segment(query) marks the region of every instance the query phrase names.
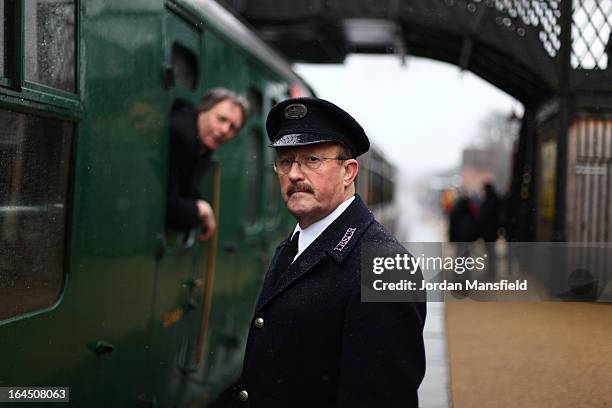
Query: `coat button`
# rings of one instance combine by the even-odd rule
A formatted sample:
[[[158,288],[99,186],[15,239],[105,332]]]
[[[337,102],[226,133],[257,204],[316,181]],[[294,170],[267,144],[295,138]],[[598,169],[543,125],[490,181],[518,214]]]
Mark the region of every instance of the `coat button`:
[[[256,318],[254,322],[255,327],[260,329],[263,328],[264,324],[264,319],[260,317],[258,318]]]
[[[241,402],[246,402],[248,399],[248,392],[245,390],[243,390],[239,392],[239,398]]]

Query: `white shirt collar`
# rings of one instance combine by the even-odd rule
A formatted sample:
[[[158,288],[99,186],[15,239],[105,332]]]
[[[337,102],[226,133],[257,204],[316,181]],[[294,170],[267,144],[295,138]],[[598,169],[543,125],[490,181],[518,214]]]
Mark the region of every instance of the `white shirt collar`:
[[[338,207],[325,217],[304,229],[300,228],[299,223],[296,226],[291,236],[295,235],[295,232],[300,231],[300,234],[298,242],[298,251],[294,259],[300,256],[303,251],[313,242],[317,239],[319,235],[345,211],[355,198],[354,194],[338,206]]]

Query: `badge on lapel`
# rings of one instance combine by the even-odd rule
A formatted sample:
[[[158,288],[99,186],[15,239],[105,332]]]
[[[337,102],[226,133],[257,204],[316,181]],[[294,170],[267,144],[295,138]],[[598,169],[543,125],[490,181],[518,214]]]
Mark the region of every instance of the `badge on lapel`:
[[[348,243],[354,234],[356,230],[356,228],[348,228],[343,237],[338,243],[335,247],[334,250],[335,251],[341,252]]]

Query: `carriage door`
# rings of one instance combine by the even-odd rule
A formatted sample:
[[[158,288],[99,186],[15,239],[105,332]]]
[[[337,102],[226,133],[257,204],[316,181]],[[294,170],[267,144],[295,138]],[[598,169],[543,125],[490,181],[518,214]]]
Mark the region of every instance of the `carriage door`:
[[[192,355],[197,348],[198,336],[198,328],[202,314],[202,295],[207,256],[207,243],[200,243],[196,238],[198,230],[188,231],[176,231],[170,230],[160,231],[159,240],[159,251],[157,257],[151,350],[151,371],[154,394],[150,397],[161,406],[168,406],[180,403],[179,395],[191,371],[195,368],[189,366],[189,361],[193,361]],[[164,74],[164,86],[167,91],[168,101],[166,118],[168,126],[173,107],[180,103],[196,105],[201,94],[202,68],[200,58],[202,50],[202,33],[197,27],[184,19],[172,9],[167,8],[165,14],[164,28],[165,54],[163,70]],[[210,174],[202,183],[210,183]]]

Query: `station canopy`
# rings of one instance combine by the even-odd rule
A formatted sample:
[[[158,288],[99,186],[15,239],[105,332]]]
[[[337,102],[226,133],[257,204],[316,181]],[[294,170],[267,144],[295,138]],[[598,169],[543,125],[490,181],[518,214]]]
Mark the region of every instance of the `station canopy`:
[[[259,36],[294,62],[327,63],[342,63],[348,54],[355,53],[414,55],[448,62],[478,75],[526,104],[537,104],[555,95],[566,93],[595,95],[612,93],[612,62],[608,62],[612,52],[612,0],[556,0],[543,1],[521,0],[249,0],[218,0],[256,30]]]

